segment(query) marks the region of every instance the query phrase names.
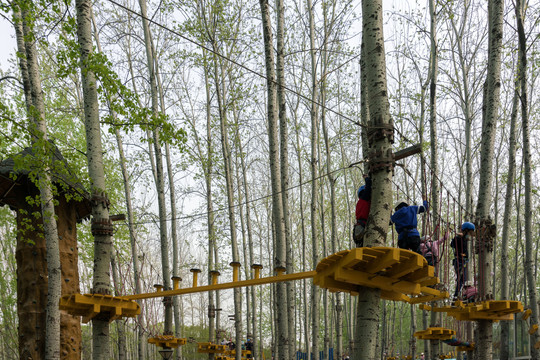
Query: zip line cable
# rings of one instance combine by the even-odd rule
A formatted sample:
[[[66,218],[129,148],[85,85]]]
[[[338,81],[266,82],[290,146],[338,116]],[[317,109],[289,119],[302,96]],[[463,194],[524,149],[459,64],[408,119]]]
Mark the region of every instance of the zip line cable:
[[[174,30],[154,20],[144,16],[128,7],[113,0],[107,0],[111,3],[134,15],[146,20],[162,29],[167,31],[189,42],[194,45],[203,49],[259,77],[263,79],[268,80],[266,76],[208,47],[194,40],[189,38]],[[294,94],[307,101],[315,104],[336,115],[341,117],[354,124],[364,128],[368,128],[368,126],[356,121],[345,115],[316,101],[315,101],[300,93],[288,87],[283,86],[284,89]],[[434,174],[433,169],[429,165],[424,156],[422,156],[431,173],[439,182],[442,188],[444,188],[454,201],[458,201],[457,200],[444,185],[438,174]],[[396,127],[395,130],[401,137],[412,145],[415,144],[400,131]],[[246,203],[264,199],[270,196],[272,194],[251,200]],[[466,213],[470,215],[467,210],[459,203],[459,207]],[[292,188],[298,187],[318,179],[318,178],[296,186]],[[339,171],[347,168],[342,168],[334,171]],[[272,80],[273,82],[277,84],[276,80]],[[333,172],[324,175],[326,176],[333,173]],[[226,209],[226,208],[214,211],[218,211]],[[237,204],[236,206],[243,205],[241,204]],[[373,129],[376,127],[371,127],[369,128]]]
[[[189,42],[194,45],[207,51],[257,76],[268,81],[268,78],[264,75],[194,40],[189,38],[174,30],[150,18],[144,16],[128,7],[113,0],[107,0],[111,3],[134,15],[146,20],[162,29],[171,33]],[[363,128],[367,128],[368,126],[318,102],[286,86],[281,86],[286,90],[309,102],[313,103],[330,112],[354,124]],[[347,169],[361,162],[351,163],[348,167],[343,167],[296,185],[286,189],[291,190],[307,184],[339,171]],[[430,170],[432,176],[435,176],[442,188],[446,190],[448,195],[457,203],[456,199],[444,185],[439,176],[435,174],[423,155],[421,155],[426,164]],[[258,201],[271,197],[274,194],[270,194],[233,205],[232,208]],[[207,212],[194,215],[189,215],[175,218],[177,220],[192,219],[204,216],[210,214]],[[398,129],[394,127],[397,134],[412,145],[415,144]],[[136,222],[132,224],[136,225],[154,223],[154,221],[148,221],[144,222]],[[462,205],[458,203],[459,207],[467,214],[472,215]],[[218,209],[212,211],[214,212],[225,211],[229,206]],[[368,127],[372,129],[378,128],[377,127]],[[167,219],[168,222],[173,219]],[[276,81],[272,80],[276,85]],[[357,58],[356,55],[353,59]]]
[[[459,207],[463,210],[465,214],[471,216],[474,214],[469,213],[469,211],[453,196],[449,190],[444,184],[441,179],[433,170],[426,159],[424,155],[421,155],[421,158],[429,169],[432,176],[434,176],[439,183],[440,186],[446,190],[448,196],[449,196],[455,201],[453,202],[457,202]],[[398,134],[399,136],[412,145],[415,145],[415,143],[407,137],[398,129],[394,127],[394,129]],[[419,187],[417,184],[415,186]],[[420,188],[420,192],[422,192],[421,190]]]
[[[205,212],[191,215],[187,215],[174,218],[175,220],[179,220],[196,219],[200,217],[206,216],[210,214],[219,212],[224,211],[230,208],[235,208],[272,197],[275,193],[271,193],[259,197],[229,206],[225,206],[210,212]],[[349,169],[354,167],[358,162],[351,164],[329,172],[322,174],[315,178],[307,180],[302,183],[297,184],[290,187],[286,189],[287,191],[301,187],[308,184],[332,174],[336,173],[343,170]],[[152,224],[157,221],[141,221],[130,223],[133,225],[137,225]],[[116,222],[116,224],[121,225],[128,225],[128,222]],[[284,191],[279,190],[276,194],[280,194]],[[173,218],[169,218],[165,221],[172,221]]]
[[[134,15],[146,20],[162,29],[167,31],[187,41],[192,44],[221,58],[259,77],[268,81],[269,79],[264,75],[250,68],[245,65],[222,54],[172,29],[147,17],[146,17],[132,9],[113,0],[107,0],[111,3]],[[322,108],[358,126],[367,128],[368,126],[347,116],[312,99],[284,85],[280,86],[286,90],[309,102],[321,107]],[[351,59],[344,63],[346,63],[358,58],[358,54]],[[276,80],[270,80],[275,84],[279,86]],[[369,127],[372,129],[376,129],[378,127]],[[340,67],[344,65],[345,64],[341,64]]]

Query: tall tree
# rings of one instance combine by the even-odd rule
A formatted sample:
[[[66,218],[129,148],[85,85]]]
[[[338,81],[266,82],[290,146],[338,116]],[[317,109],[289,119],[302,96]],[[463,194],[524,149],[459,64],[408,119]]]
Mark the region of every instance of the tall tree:
[[[319,239],[317,225],[317,205],[318,201],[317,197],[319,184],[317,180],[318,174],[318,146],[319,140],[318,99],[317,60],[315,42],[315,31],[314,10],[311,0],[307,0],[307,9],[309,17],[310,60],[311,62],[311,105],[310,109],[311,129],[311,133],[310,137],[311,145],[310,163],[312,183],[311,190],[310,217],[311,221],[312,261],[313,269],[317,266],[319,258]],[[311,299],[312,347],[311,351],[316,360],[319,356],[319,334],[320,308],[319,289],[312,283],[311,290]]]
[[[286,267],[286,239],[283,208],[281,177],[281,171],[279,154],[278,121],[278,109],[275,64],[273,48],[273,39],[270,16],[268,0],[260,0],[260,4],[262,19],[265,56],[265,61],[267,84],[267,120],[269,143],[269,151],[270,171],[272,195],[272,216],[276,237],[276,242],[274,260],[274,268]],[[277,309],[277,341],[279,349],[279,359],[285,359],[289,354],[289,346],[288,321],[293,320],[288,318],[288,314],[287,301],[279,301]],[[286,284],[281,283],[276,283],[277,298],[287,300]],[[281,86],[285,85],[281,82]]]
[[[501,249],[501,274],[508,274],[510,270],[508,252],[509,232],[511,221],[511,216],[513,201],[513,195],[515,178],[516,146],[516,125],[519,108],[519,81],[516,77],[515,87],[510,118],[508,161],[508,171],[506,189],[504,211],[502,224]],[[501,360],[505,360],[509,359],[510,355],[509,337],[510,337],[510,321],[503,321],[501,324],[501,337],[500,356]],[[502,276],[500,289],[501,293],[501,299],[505,300],[509,299],[509,276]]]
[[[123,142],[120,132],[119,127],[115,126],[114,130],[118,152],[120,165],[122,175],[128,223],[128,228],[130,241],[133,272],[133,277],[136,293],[142,293],[140,267],[137,246],[137,239],[135,231],[133,206],[132,201],[130,178],[127,168]],[[137,318],[138,326],[137,333],[138,337],[137,350],[139,358],[143,357],[145,353],[144,320],[142,312]],[[97,26],[93,12],[92,13],[92,21],[94,32],[94,37],[98,52],[102,53],[100,38]],[[109,107],[109,112],[113,121],[117,122],[117,114],[110,105],[112,100],[107,92],[106,95]],[[115,291],[118,296],[117,287],[118,281],[113,277]],[[114,272],[114,254],[112,254],[111,265]]]
[[[438,242],[439,238],[439,231],[437,231],[440,218],[439,209],[439,182],[438,159],[437,117],[437,99],[438,63],[437,19],[436,0],[429,0],[430,20],[430,41],[431,45],[430,52],[430,63],[429,67],[430,79],[430,92],[429,96],[430,118],[430,137],[431,155],[430,159],[431,177],[431,197],[432,229],[434,229],[433,240]],[[439,341],[435,339],[430,341],[429,351],[427,353],[427,358],[434,358],[438,357]],[[436,327],[440,316],[438,312],[431,311],[430,326]],[[421,195],[425,196],[425,192]],[[425,176],[423,172],[422,176]]]
[[[166,206],[162,148],[160,136],[160,129],[157,127],[153,129],[152,143],[153,142],[155,158],[155,177],[158,202],[160,242],[161,246],[161,259],[163,283],[165,289],[172,289],[171,285],[169,257],[169,241],[167,233],[167,224],[166,219],[167,215]],[[149,76],[150,90],[152,111],[152,115],[156,121],[161,115],[159,110],[157,78],[157,70],[155,64],[155,55],[152,46],[151,34],[147,18],[146,0],[139,0],[144,36],[145,47]],[[172,299],[168,297],[164,299],[165,311],[164,334],[173,334],[173,318]]]
[[[45,119],[45,109],[44,98],[39,71],[36,47],[37,36],[34,32],[34,24],[37,14],[34,10],[34,3],[27,1],[13,2],[14,19],[19,55],[19,64],[22,75],[28,115],[31,121],[28,127],[31,132],[32,147],[37,162],[44,165],[37,175],[37,185],[40,194],[41,214],[46,245],[47,275],[47,293],[45,343],[44,356],[48,359],[60,359],[60,311],[58,307],[61,291],[61,272],[59,242],[57,226],[55,215],[54,198],[50,170],[51,152]]]
[[[495,136],[498,113],[500,102],[502,37],[503,33],[503,16],[504,0],[493,0],[488,3],[489,40],[487,77],[484,89],[483,118],[481,148],[480,175],[478,201],[476,211],[476,223],[479,228],[477,232],[476,250],[479,260],[479,296],[485,299],[492,299],[492,254],[495,238],[495,226],[490,219],[490,208],[492,197],[491,191],[492,181],[493,147]],[[491,360],[493,355],[492,350],[492,322],[488,320],[479,320],[478,325],[478,340],[476,344],[476,352],[481,360]]]
[[[286,109],[285,90],[285,71],[284,66],[285,52],[285,8],[283,0],[276,0],[277,31],[276,66],[276,76],[277,84],[276,88],[279,124],[279,131],[280,145],[279,149],[280,167],[280,179],[281,193],[277,196],[281,197],[282,205],[282,217],[284,236],[285,258],[287,273],[294,273],[291,236],[289,206],[289,189],[288,136],[288,122]],[[288,326],[287,333],[289,344],[289,358],[295,358],[296,346],[295,342],[296,336],[295,322],[292,320],[295,316],[295,282],[290,281],[286,283],[287,301],[287,312]]]
[[[392,172],[391,165],[392,161],[393,123],[390,115],[386,79],[386,67],[384,47],[382,0],[363,1],[362,7],[363,25],[363,38],[364,42],[366,78],[367,85],[363,88],[368,90],[369,122],[369,158],[373,183],[371,207],[364,239],[364,246],[379,246],[384,244],[390,218],[390,209],[392,198]],[[378,329],[380,290],[366,288],[359,292],[357,310],[354,360],[375,359],[376,355],[376,342]]]
[[[88,168],[91,183],[92,205],[92,234],[94,238],[94,262],[93,293],[104,294],[110,294],[110,278],[109,269],[112,247],[112,234],[113,230],[109,214],[109,202],[106,192],[99,115],[99,109],[95,71],[91,66],[93,52],[92,35],[92,2],[88,0],[76,0],[77,20],[77,35],[80,48],[80,63],[83,91]],[[109,322],[95,317],[92,322],[93,329],[92,345],[93,349],[92,354],[95,360],[109,359]]]
[[[515,7],[515,12],[517,25],[518,41],[518,79],[520,86],[520,99],[522,123],[523,151],[525,198],[525,270],[527,281],[528,295],[529,303],[532,309],[531,324],[537,324],[539,320],[537,297],[537,283],[535,273],[535,265],[533,244],[532,223],[533,210],[532,207],[532,188],[531,179],[532,175],[530,133],[530,128],[528,102],[527,65],[527,41],[524,26],[526,3],[520,0],[516,0]],[[538,359],[540,356],[540,352],[537,347],[540,343],[540,335],[536,330],[531,336],[531,359]]]

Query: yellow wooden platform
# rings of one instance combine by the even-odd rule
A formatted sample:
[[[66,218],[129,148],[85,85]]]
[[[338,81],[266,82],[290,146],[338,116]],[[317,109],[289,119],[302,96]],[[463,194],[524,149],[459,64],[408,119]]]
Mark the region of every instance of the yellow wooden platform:
[[[412,303],[431,301],[448,297],[448,293],[429,287],[438,283],[438,278],[434,276],[434,268],[428,265],[424,257],[412,251],[389,247],[364,247],[341,251],[326,258],[318,264],[314,278],[314,284],[334,292],[347,292],[353,295],[358,295],[359,286],[381,289],[381,299],[404,301]]]
[[[234,358],[236,355],[236,349],[232,350],[228,350],[224,352],[224,355],[226,355],[230,356]],[[246,358],[248,357],[246,356],[251,354],[251,351],[249,350],[242,350],[242,355],[241,353],[242,358]]]
[[[112,321],[124,317],[133,317],[141,313],[140,305],[134,301],[120,297],[114,297],[110,295],[94,294],[73,294],[61,297],[59,304],[59,309],[67,311],[70,315],[77,316],[82,316],[82,322],[86,323],[98,316],[102,320]]]
[[[420,305],[421,309],[439,312],[445,312],[457,320],[464,321],[489,320],[497,321],[502,320],[513,320],[515,313],[523,312],[523,306],[520,301],[500,300],[486,301],[482,302],[465,304],[460,301],[456,301],[453,306],[434,307],[427,305]]]
[[[214,344],[215,343],[205,342],[196,343],[198,344],[197,352],[202,353],[225,353],[228,349],[226,345]]]
[[[415,332],[413,336],[421,340],[447,340],[451,338],[457,334],[455,330],[439,327],[431,327],[424,330]]]
[[[177,338],[172,335],[160,335],[155,337],[151,338],[148,339],[148,343],[155,345],[159,347],[176,348],[178,347],[186,344],[187,340],[186,338]]]
[[[473,351],[474,349],[474,343],[470,343],[472,344],[469,346],[460,346],[456,347],[456,350],[459,351]]]

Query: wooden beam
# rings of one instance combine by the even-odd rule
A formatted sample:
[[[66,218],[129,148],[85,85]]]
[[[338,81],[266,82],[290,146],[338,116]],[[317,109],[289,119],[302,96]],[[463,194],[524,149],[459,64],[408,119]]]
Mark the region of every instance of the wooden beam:
[[[397,161],[403,159],[421,152],[422,148],[422,144],[416,144],[414,145],[409,147],[398,151],[394,153],[395,161]]]

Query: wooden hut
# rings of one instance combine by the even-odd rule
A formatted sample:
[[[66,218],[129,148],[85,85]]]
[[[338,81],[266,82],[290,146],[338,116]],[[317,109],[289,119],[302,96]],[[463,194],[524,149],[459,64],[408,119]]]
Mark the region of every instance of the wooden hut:
[[[33,215],[40,212],[40,206],[27,199],[39,197],[39,191],[32,180],[34,176],[33,169],[37,168],[31,148],[26,148],[21,152],[0,162],[0,205],[7,205],[16,213],[17,235],[16,259],[17,265],[17,302],[19,325],[19,359],[44,359],[46,319],[47,288],[48,284],[45,241],[42,229],[42,219]],[[91,208],[89,197],[83,187],[69,169],[65,160],[58,149],[52,144],[53,170],[51,175],[56,189],[55,198],[58,202],[55,208],[57,219],[61,263],[62,295],[80,292],[79,285],[77,236],[76,223],[90,216]],[[81,359],[81,333],[80,318],[71,316],[62,311],[61,318],[61,359]]]

